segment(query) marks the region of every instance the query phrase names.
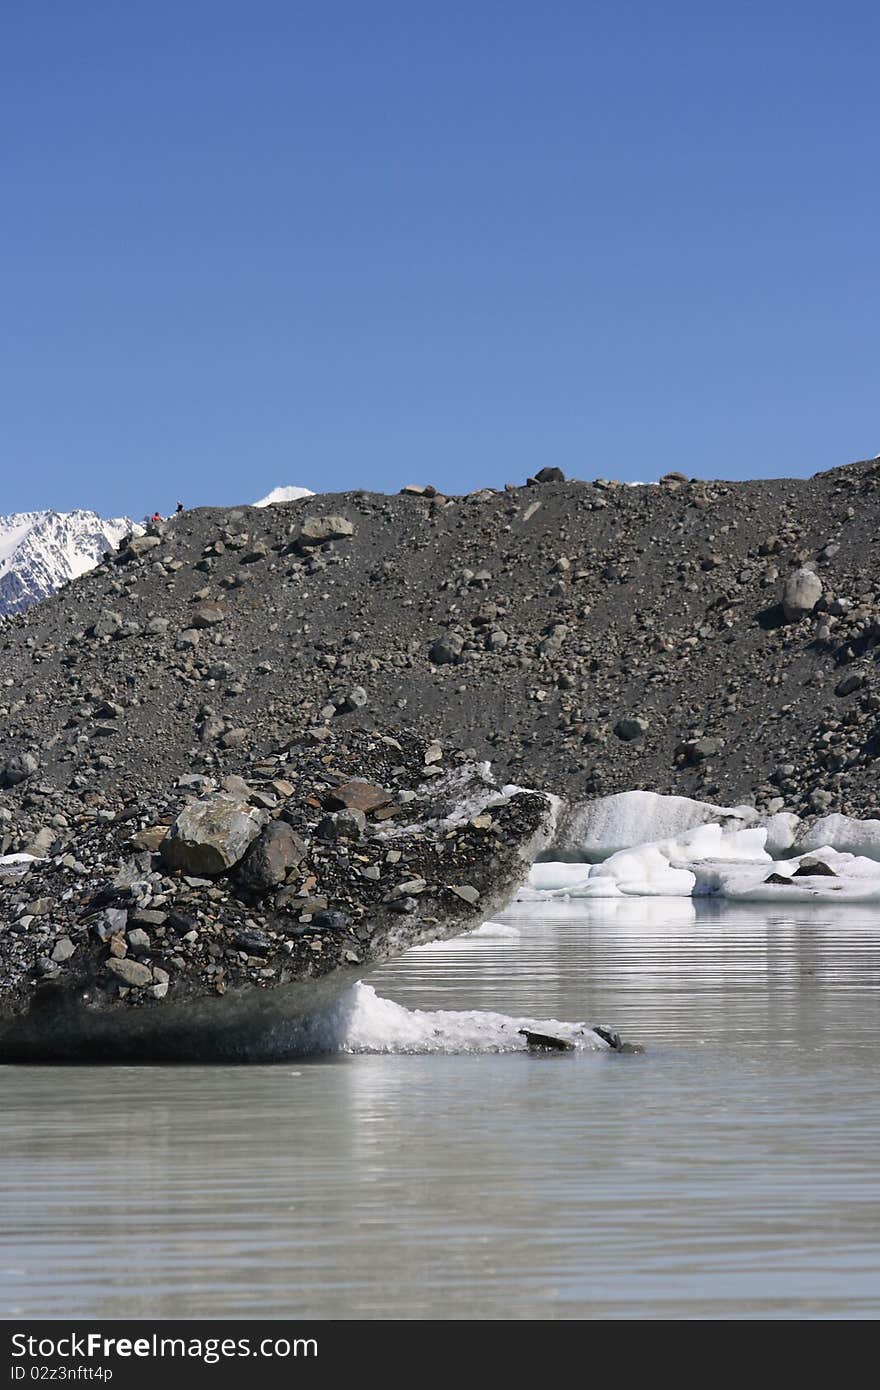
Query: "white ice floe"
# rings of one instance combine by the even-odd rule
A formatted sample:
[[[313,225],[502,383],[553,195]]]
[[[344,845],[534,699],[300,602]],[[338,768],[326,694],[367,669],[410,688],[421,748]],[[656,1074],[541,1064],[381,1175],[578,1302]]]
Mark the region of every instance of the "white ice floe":
[[[575,805],[560,817],[560,827],[554,852],[560,860],[571,859],[589,862],[601,862],[614,853],[684,834],[705,825],[719,825],[725,835],[730,831],[747,828],[766,829],[766,849],[774,858],[792,848],[802,830],[801,818],[790,811],[763,817],[754,807],[746,805],[726,807],[678,796],[636,790],[612,795]],[[876,836],[880,857],[880,836]]]
[[[859,820],[837,814],[819,819],[799,833],[796,845],[797,851],[813,851],[828,845],[838,851],[867,857],[874,860],[880,860],[880,820],[874,819]]]
[[[684,833],[706,823],[742,826],[756,820],[756,812],[750,807],[727,808],[678,796],[668,796],[642,790],[636,790],[584,802],[572,808],[562,820],[557,845],[560,859],[573,857],[592,862],[601,861],[613,853]]]
[[[333,1007],[299,1025],[296,1035],[289,1039],[290,1045],[305,1051],[356,1053],[441,1054],[524,1052],[527,1048],[526,1039],[519,1034],[520,1029],[547,1034],[571,1042],[579,1052],[609,1052],[609,1044],[585,1023],[520,1018],[492,1012],[476,1011],[434,1011],[412,1010],[378,995],[372,987],[360,982],[339,999]]]
[[[762,825],[767,831],[765,847],[770,855],[775,858],[783,854],[795,845],[801,826],[801,818],[793,812],[780,812],[768,817],[756,819],[756,823]]]
[[[518,940],[521,934],[518,928],[500,922],[488,921],[475,928],[458,936],[422,943],[410,948],[411,953],[433,952],[438,950],[459,951],[473,941],[500,940]]]
[[[491,921],[486,921],[472,931],[466,934],[469,938],[513,939],[521,937],[519,929],[512,925]]]
[[[880,901],[880,821],[855,821],[842,816],[826,817],[805,831],[796,815],[784,812],[762,819],[752,807],[712,808],[710,804],[634,791],[580,806],[565,819],[556,848],[560,859],[534,865],[518,901],[640,897],[683,898],[712,895],[741,901]],[[636,833],[647,828],[668,832],[612,851],[609,847],[621,839],[631,841]],[[705,820],[712,809],[724,814],[715,822]],[[832,872],[812,872],[818,860]],[[580,844],[580,862],[572,861]]]

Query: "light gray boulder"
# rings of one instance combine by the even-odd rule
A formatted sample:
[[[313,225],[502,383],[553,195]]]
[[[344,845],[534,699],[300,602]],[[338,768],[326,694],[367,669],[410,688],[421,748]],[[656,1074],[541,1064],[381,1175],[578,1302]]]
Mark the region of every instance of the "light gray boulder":
[[[215,877],[225,872],[241,860],[265,823],[265,814],[228,793],[215,793],[190,803],[178,816],[161,845],[162,858],[167,867],[195,876]]]
[[[823,593],[822,582],[812,569],[800,568],[787,578],[784,588],[782,602],[783,610],[786,621],[795,622],[813,612]]]

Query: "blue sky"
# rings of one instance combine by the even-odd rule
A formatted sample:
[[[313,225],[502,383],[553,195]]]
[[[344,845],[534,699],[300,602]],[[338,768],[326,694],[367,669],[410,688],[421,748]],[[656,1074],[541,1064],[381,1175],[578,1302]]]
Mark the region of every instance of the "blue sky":
[[[0,220],[0,511],[88,505],[113,513],[251,500],[281,482],[324,490],[430,481],[450,492],[514,481],[549,463],[580,477],[652,478],[673,467],[706,477],[805,474],[880,451],[878,72],[880,11],[875,3],[498,0],[170,2],[8,0],[0,24],[3,205]]]

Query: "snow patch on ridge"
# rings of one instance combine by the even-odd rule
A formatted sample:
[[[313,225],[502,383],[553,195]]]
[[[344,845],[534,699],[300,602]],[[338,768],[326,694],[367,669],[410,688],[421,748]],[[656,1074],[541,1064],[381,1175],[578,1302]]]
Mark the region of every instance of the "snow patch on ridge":
[[[280,503],[290,502],[315,495],[310,489],[297,486],[278,486],[273,489],[264,497],[251,505],[261,508]]]

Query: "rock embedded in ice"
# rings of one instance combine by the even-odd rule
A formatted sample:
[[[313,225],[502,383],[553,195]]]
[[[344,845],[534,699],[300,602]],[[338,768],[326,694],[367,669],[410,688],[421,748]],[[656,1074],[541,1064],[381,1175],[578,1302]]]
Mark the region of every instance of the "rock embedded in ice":
[[[365,967],[389,959],[418,944],[467,932],[507,905],[537,854],[547,849],[555,827],[555,804],[543,793],[498,790],[484,766],[461,762],[450,748],[451,771],[427,777],[427,742],[396,727],[394,738],[351,729],[315,742],[308,736],[248,765],[246,777],[227,772],[225,786],[181,807],[182,787],[172,785],[156,800],[131,807],[128,789],[77,826],[67,844],[76,851],[44,860],[0,864],[0,922],[11,921],[15,929],[0,933],[0,1059],[241,1057],[290,1023],[326,1006]],[[335,790],[355,781],[387,792],[398,815],[388,826],[381,819],[386,809],[324,811]],[[358,842],[324,839],[316,832],[327,816],[355,822]],[[134,837],[173,820],[157,851],[134,845]],[[491,816],[491,839],[469,823],[486,808]],[[175,781],[204,788],[206,778],[187,773]]]
[[[304,858],[307,848],[303,840],[286,822],[279,820],[270,823],[259,835],[251,845],[241,862],[238,871],[242,880],[260,891],[282,883],[290,870],[298,865]]]

